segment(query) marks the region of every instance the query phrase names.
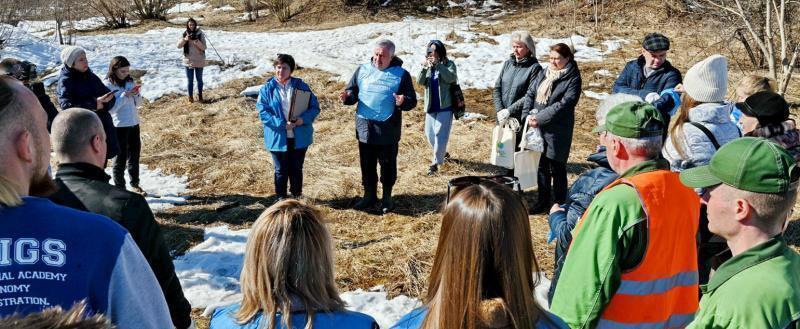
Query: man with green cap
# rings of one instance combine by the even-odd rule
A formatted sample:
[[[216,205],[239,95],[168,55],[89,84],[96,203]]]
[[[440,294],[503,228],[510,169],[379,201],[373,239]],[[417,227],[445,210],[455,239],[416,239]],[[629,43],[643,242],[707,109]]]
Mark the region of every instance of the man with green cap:
[[[746,137],[725,144],[711,159],[709,165],[685,170],[680,175],[681,182],[690,187],[706,189],[701,201],[707,206],[709,231],[725,238],[733,256],[719,267],[707,285],[701,286],[703,296],[694,321],[690,324],[689,328],[799,328],[800,310],[800,255],[788,247],[781,235],[787,224],[797,197],[798,179],[800,171],[794,159],[785,149],[763,138]]]
[[[698,289],[696,240],[700,203],[697,193],[680,183],[678,174],[669,171],[668,163],[659,156],[662,145],[662,133],[667,121],[656,108],[644,102],[627,102],[616,106],[608,112],[605,123],[593,131],[600,133],[600,144],[606,147],[609,164],[621,176],[597,195],[573,231],[574,240],[570,246],[550,310],[567,322],[571,328],[638,327],[668,328],[685,326],[692,320],[698,305]]]

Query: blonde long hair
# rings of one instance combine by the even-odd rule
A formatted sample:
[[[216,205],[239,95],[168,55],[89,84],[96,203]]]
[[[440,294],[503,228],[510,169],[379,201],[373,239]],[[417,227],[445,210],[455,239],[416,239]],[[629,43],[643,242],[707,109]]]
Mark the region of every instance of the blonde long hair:
[[[683,125],[689,121],[689,111],[702,103],[695,100],[685,92],[681,96],[681,103],[678,111],[678,115],[671,120],[669,131],[669,137],[671,138],[671,142],[681,158],[686,159],[686,154],[684,149],[683,151],[684,138],[683,129]]]
[[[310,206],[295,200],[285,200],[274,205],[265,210],[253,225],[247,244],[243,267],[240,279],[243,300],[236,316],[240,324],[248,323],[261,311],[269,329],[277,328],[276,314],[283,314],[282,322],[286,328],[291,328],[291,309],[303,308],[307,314],[307,322],[305,328],[312,329],[314,316],[317,311],[327,312],[344,310],[345,304],[339,296],[334,279],[332,240],[319,211]],[[292,305],[298,301],[303,305]]]
[[[14,207],[18,206],[22,204],[22,199],[12,185],[12,183],[0,175],[0,207]]]
[[[739,81],[735,89],[738,97],[739,93],[740,94],[746,97],[750,96],[758,92],[765,91],[774,92],[775,88],[775,82],[771,79],[763,76],[757,75],[747,75]]]
[[[444,207],[441,229],[425,302],[429,310],[421,328],[462,329],[482,328],[487,326],[481,316],[482,301],[499,298],[503,301],[511,328],[529,328],[546,313],[534,300],[534,289],[539,280],[533,278],[534,272],[538,273],[538,268],[534,254],[527,208],[522,199],[508,188],[489,180],[457,190],[450,202]]]

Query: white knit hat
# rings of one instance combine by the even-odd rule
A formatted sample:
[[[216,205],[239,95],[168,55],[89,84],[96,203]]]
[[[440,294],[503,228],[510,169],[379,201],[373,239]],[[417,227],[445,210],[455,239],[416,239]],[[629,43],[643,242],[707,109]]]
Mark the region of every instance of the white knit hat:
[[[74,63],[81,54],[85,55],[85,51],[83,48],[76,46],[66,46],[61,52],[60,57],[62,62],[68,67],[72,68]]]
[[[721,55],[715,54],[697,63],[690,68],[686,74],[683,85],[686,92],[692,98],[699,102],[723,102],[727,93],[728,79],[727,59]]]

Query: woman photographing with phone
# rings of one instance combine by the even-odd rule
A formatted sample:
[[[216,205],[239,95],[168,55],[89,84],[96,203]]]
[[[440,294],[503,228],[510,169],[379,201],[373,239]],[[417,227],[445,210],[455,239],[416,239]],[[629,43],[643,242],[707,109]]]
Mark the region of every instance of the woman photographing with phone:
[[[125,57],[117,56],[112,59],[104,83],[114,94],[116,101],[110,112],[116,132],[120,152],[113,161],[113,177],[114,185],[125,190],[126,184],[124,175],[126,166],[130,177],[130,184],[134,192],[143,194],[144,192],[139,185],[139,162],[141,150],[141,144],[139,118],[137,107],[141,104],[142,100],[140,92],[141,85],[137,84],[130,75],[130,63]]]
[[[189,18],[186,24],[186,28],[177,46],[178,48],[182,48],[184,57],[183,62],[186,70],[186,74],[188,81],[187,90],[188,88],[188,103],[194,102],[193,94],[194,88],[193,84],[195,77],[197,81],[198,99],[199,103],[204,103],[203,94],[203,69],[206,63],[205,52],[207,47],[206,43],[206,39],[202,30],[198,27],[197,23],[193,18]]]

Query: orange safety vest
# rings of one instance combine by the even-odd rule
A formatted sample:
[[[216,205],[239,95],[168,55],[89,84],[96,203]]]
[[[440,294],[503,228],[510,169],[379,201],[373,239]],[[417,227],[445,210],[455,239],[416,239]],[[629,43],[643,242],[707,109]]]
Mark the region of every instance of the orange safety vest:
[[[637,191],[646,217],[647,245],[645,254],[640,264],[635,268],[622,273],[620,285],[602,313],[597,328],[681,328],[687,326],[693,319],[698,308],[697,235],[699,220],[700,200],[695,192],[681,183],[678,174],[665,170],[658,170],[616,180],[605,189],[621,184],[630,185]]]

